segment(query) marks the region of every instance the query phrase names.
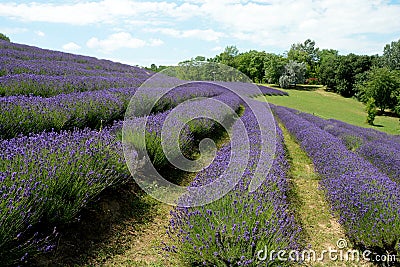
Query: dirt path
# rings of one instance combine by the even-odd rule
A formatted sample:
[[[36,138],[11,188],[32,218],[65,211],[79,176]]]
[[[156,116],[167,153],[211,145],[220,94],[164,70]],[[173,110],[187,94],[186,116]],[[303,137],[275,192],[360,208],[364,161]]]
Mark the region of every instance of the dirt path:
[[[171,206],[159,203],[154,206],[154,215],[152,220],[136,229],[126,229],[126,231],[120,234],[126,235],[126,244],[127,248],[123,254],[116,255],[108,259],[104,262],[104,266],[183,266],[179,259],[172,257],[166,258],[162,250],[163,242],[168,242],[168,237],[166,233],[166,228],[169,222]],[[147,195],[146,198],[150,198]]]
[[[338,241],[342,242],[347,241],[344,231],[335,217],[333,217],[330,211],[330,207],[325,198],[323,191],[319,189],[319,178],[315,171],[311,160],[296,141],[281,124],[280,126],[284,133],[285,142],[288,153],[291,166],[290,176],[293,189],[292,201],[297,212],[297,218],[302,224],[306,240],[311,247],[310,249],[314,250],[318,258],[324,250],[334,249],[339,250],[337,245]],[[329,259],[329,255],[327,253],[324,261],[310,262],[306,266],[373,266],[365,262],[347,261],[333,261]],[[351,245],[350,243],[343,251],[347,251]]]

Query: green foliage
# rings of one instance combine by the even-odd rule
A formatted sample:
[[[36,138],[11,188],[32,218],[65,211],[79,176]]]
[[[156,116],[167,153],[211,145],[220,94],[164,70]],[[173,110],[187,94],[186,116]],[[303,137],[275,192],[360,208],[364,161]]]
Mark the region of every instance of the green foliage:
[[[227,65],[233,67],[234,67],[234,61],[235,57],[237,57],[239,53],[239,51],[236,46],[232,45],[233,46],[227,46],[223,52],[215,57],[212,61],[215,62]]]
[[[187,60],[179,63],[179,68],[169,69],[165,74],[184,80],[188,80],[219,81],[236,81],[247,82],[249,81],[247,77],[228,65],[224,64],[211,64],[208,62],[198,61],[199,57],[194,58],[196,59]],[[171,73],[172,70],[175,73]]]
[[[367,102],[366,104],[367,118],[367,123],[370,125],[374,125],[374,121],[377,114],[375,102],[374,98],[371,97]]]
[[[265,78],[264,78],[268,83],[272,83],[276,84],[280,82],[279,81],[280,77],[284,74],[285,70],[285,66],[288,62],[287,58],[282,57],[284,56],[272,54],[267,54],[266,60],[265,60],[264,64],[265,74]]]
[[[307,80],[306,78],[305,84],[310,85],[319,85],[319,81],[318,78],[308,78]]]
[[[369,78],[369,71],[367,71],[356,75],[355,80],[355,87],[356,93],[355,95],[356,99],[362,102],[362,98],[363,100],[365,98],[364,85],[368,80]]]
[[[362,146],[364,142],[362,138],[362,137],[354,135],[346,135],[340,137],[344,142],[346,146],[349,150],[355,151],[360,147]]]
[[[319,61],[319,48],[315,48],[315,41],[310,40],[312,39],[308,39],[303,43],[293,44],[290,49],[286,57],[290,60],[296,61],[298,62],[305,63],[306,68],[306,72],[305,74],[306,78],[315,77],[316,71],[316,67]]]
[[[400,117],[400,94],[397,98],[397,104],[394,109],[395,113]]]
[[[5,35],[2,33],[0,33],[0,40],[2,40],[10,42],[10,38]]]
[[[335,81],[335,73],[338,62],[338,52],[339,51],[330,49],[330,50],[325,49],[320,51],[319,56],[320,54],[320,61],[318,66],[317,67],[316,71],[316,75],[321,83],[329,88],[334,88],[336,84]]]
[[[260,83],[264,82],[265,70],[265,63],[267,58],[267,54],[264,51],[260,52],[253,50],[247,51],[249,52],[242,53],[235,57],[234,62],[234,67],[249,77],[255,82]]]
[[[292,83],[292,80],[290,76],[286,75],[282,75],[279,79],[279,85],[281,88],[288,89]]]
[[[387,67],[393,70],[400,70],[400,38],[398,41],[394,41],[384,47],[383,56],[383,64]]]
[[[159,65],[158,67],[157,65],[153,63],[150,67],[146,67],[144,68],[152,71],[155,72],[160,72],[165,69],[169,67],[167,66]]]
[[[289,88],[291,84],[292,85],[295,85],[300,83],[304,83],[305,79],[306,69],[306,65],[304,62],[300,63],[295,61],[290,60],[285,66],[285,71],[284,75],[281,76],[279,80],[280,86],[283,88]]]
[[[227,65],[235,68],[246,75],[253,81],[257,83],[269,82],[270,83],[278,83],[280,78],[285,71],[285,66],[288,62],[287,58],[283,57],[283,56],[270,53],[266,53],[265,51],[261,51],[251,50],[240,54],[238,50],[235,45],[226,47],[224,52],[218,55],[213,58],[208,60],[209,61],[215,62]]]
[[[361,89],[363,92],[362,100],[366,103],[372,98],[375,100],[375,105],[383,111],[388,108],[394,110],[397,103],[397,97],[399,94],[400,88],[400,84],[398,76],[400,74],[396,71],[392,71],[386,67],[384,68],[374,68],[370,71],[368,73],[366,82],[362,83],[363,87]]]
[[[251,50],[243,53],[239,53],[238,49],[234,46],[227,46],[224,52],[209,60],[210,61],[219,63],[227,65],[231,67],[235,68],[243,73],[255,82],[260,83],[265,82],[265,73],[266,63],[269,59],[272,54],[268,54],[263,51],[260,52],[255,50]],[[275,79],[279,79],[280,75],[279,76]]]
[[[327,86],[329,89],[346,97],[351,97],[358,94],[358,88],[356,85],[358,75],[370,70],[377,62],[377,56],[358,55],[352,54],[344,56],[338,55],[334,50],[325,52],[325,53],[318,69],[318,77],[322,84]]]
[[[300,83],[304,83],[305,81],[306,69],[306,65],[304,62],[300,62],[290,61],[289,62],[285,67],[286,72],[293,78],[294,82],[295,85]]]

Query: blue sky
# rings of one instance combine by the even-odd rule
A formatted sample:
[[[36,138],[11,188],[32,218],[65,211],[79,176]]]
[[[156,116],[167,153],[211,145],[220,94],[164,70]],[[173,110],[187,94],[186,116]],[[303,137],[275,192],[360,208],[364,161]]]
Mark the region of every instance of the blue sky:
[[[13,42],[28,44],[44,48],[104,58],[133,65],[148,66],[152,63],[159,65],[174,65],[181,61],[199,55],[211,57],[222,52],[227,45],[236,45],[241,53],[251,49],[282,54],[290,48],[291,44],[301,42],[309,38],[316,41],[317,47],[337,49],[342,54],[352,53],[361,54],[382,54],[384,45],[400,39],[400,0],[393,1],[377,0],[274,0],[191,0],[187,1],[157,0],[134,1],[126,0],[101,0],[33,1],[5,0],[0,3],[0,31],[10,37]]]

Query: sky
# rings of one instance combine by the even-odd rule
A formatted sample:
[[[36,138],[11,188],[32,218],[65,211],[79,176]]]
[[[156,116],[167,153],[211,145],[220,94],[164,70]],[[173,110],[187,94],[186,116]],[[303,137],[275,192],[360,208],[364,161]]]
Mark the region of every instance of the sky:
[[[389,43],[400,39],[400,0],[242,0],[143,0],[98,0],[36,1],[2,0],[0,4],[0,32],[5,34],[14,42],[55,50],[107,59],[132,65],[149,66],[153,63],[157,65],[175,65],[182,61],[198,56],[213,57],[222,52],[226,46],[235,45],[241,52],[255,50],[278,54],[284,54],[292,44],[304,42],[307,38],[313,40],[320,49],[336,49],[341,54],[382,54],[384,46]]]

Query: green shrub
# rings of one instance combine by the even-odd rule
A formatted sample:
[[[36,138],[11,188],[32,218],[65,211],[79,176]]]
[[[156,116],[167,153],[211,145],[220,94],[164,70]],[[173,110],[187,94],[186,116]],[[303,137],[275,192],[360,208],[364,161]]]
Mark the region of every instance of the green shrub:
[[[4,40],[10,42],[10,38],[5,35],[1,33],[0,34],[0,40]]]
[[[291,84],[291,80],[290,76],[284,75],[279,78],[279,85],[280,87],[285,89],[289,88]]]
[[[366,104],[367,118],[367,123],[370,125],[374,125],[374,120],[376,116],[377,112],[374,98],[369,98],[369,99]]]

